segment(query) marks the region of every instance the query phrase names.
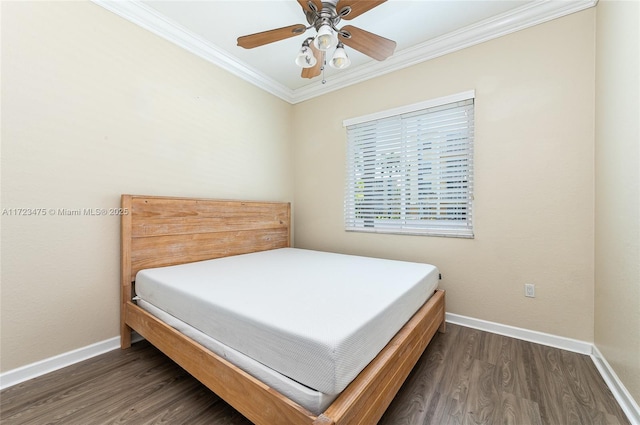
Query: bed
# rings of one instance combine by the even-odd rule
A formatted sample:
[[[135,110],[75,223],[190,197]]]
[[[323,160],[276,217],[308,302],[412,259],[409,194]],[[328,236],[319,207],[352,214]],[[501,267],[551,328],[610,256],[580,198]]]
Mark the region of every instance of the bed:
[[[444,330],[444,291],[435,288],[437,270],[432,266],[302,250],[290,247],[290,207],[288,203],[229,201],[187,198],[122,195],[122,272],[121,347],[130,347],[132,331],[136,331],[255,424],[376,424],[435,333]],[[354,282],[360,278],[358,270],[379,268],[377,275],[384,281],[406,273],[407,278],[390,286],[392,292],[386,293],[367,282],[352,293],[333,276],[318,277],[328,269],[327,263]],[[252,282],[251,286],[202,284],[203,276],[210,276],[211,267],[225,270],[223,276],[231,282]],[[301,297],[295,302],[285,297],[278,306],[258,302],[274,291],[289,296],[297,291]],[[397,310],[376,310],[376,304],[387,298],[398,299]],[[224,303],[217,307],[223,312],[213,319],[208,319],[207,303]],[[345,335],[324,335],[331,322]],[[349,310],[349,299],[359,299],[358,308]],[[268,338],[253,332],[266,326]],[[305,316],[323,319],[321,326]],[[306,270],[307,278],[302,279],[295,273]],[[246,344],[250,339],[262,342],[253,346]],[[362,333],[367,326],[375,331]],[[308,280],[306,287],[297,284]],[[290,320],[293,314],[301,319]]]

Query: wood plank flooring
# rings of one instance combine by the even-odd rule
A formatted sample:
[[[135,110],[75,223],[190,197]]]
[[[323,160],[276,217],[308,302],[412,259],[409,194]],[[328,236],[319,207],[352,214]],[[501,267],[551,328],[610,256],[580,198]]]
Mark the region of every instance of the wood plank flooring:
[[[446,334],[439,334],[431,343],[378,425],[457,424],[521,424],[544,425],[629,424],[627,419],[595,367],[590,357],[494,334],[448,324]]]
[[[447,333],[436,335],[378,425],[466,424],[563,425],[608,424],[612,425],[629,423],[588,356],[573,353],[459,326],[447,324]],[[138,342],[129,350],[117,350],[9,388],[0,392],[0,423],[20,425],[67,424],[164,424],[251,425],[249,421],[146,342]]]

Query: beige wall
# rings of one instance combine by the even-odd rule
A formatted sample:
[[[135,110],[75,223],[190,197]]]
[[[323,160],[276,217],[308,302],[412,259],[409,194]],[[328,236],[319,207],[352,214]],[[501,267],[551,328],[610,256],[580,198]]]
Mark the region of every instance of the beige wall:
[[[300,247],[427,262],[437,265],[443,274],[442,287],[448,291],[447,308],[449,312],[587,341],[593,341],[594,269],[593,265],[594,223],[594,49],[595,9],[590,9],[457,52],[296,105],[294,110],[295,218],[296,226],[295,245]],[[350,233],[343,231],[343,193],[345,169],[345,131],[340,124],[345,119],[463,91],[476,89],[475,189],[475,240],[466,239]],[[535,283],[537,298],[524,297],[524,283]]]
[[[638,46],[640,38],[640,2],[600,0],[597,9],[596,118],[595,150],[596,154],[595,279],[595,343],[636,401],[640,403],[640,125],[640,50]]]
[[[198,196],[227,198],[292,201],[293,194],[290,125],[292,106],[89,2],[1,2],[2,53],[2,159],[2,208],[78,209],[118,207],[120,193]],[[1,371],[5,371],[119,335],[119,217],[47,216],[2,216]]]
[[[638,82],[637,19],[638,4],[601,1],[597,7],[449,55],[293,106],[285,103],[91,3],[2,2],[1,208],[117,208],[120,193],[158,194],[295,201],[296,246],[435,263],[443,272],[449,312],[588,341],[594,341],[636,398],[640,399],[637,354],[640,350],[639,248],[638,195],[638,95],[620,103]],[[471,89],[476,89],[476,141],[475,240],[346,233],[342,222],[345,134],[341,124],[343,119]],[[34,217],[2,216],[1,323],[1,371],[5,371],[118,335],[118,217],[58,216]],[[523,298],[523,283],[536,283],[537,298]],[[321,118],[326,123],[318,133],[309,132]]]

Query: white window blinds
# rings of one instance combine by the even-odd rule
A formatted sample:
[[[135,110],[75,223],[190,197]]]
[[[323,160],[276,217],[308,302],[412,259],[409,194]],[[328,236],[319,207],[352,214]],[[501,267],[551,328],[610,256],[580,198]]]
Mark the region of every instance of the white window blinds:
[[[472,216],[474,110],[473,93],[469,92],[444,99],[447,103],[437,100],[375,115],[370,121],[365,117],[344,121],[347,128],[347,178],[345,196],[345,229],[352,231],[421,234],[439,236],[473,237]]]

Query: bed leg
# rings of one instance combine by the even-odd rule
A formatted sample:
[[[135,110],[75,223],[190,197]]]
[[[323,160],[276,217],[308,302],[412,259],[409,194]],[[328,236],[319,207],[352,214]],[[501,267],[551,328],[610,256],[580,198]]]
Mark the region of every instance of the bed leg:
[[[131,302],[133,293],[133,287],[131,282],[127,278],[123,277],[121,287],[120,324],[121,349],[126,349],[131,346],[132,332],[132,328],[127,325],[126,318],[127,305]],[[127,275],[131,272],[126,271]]]
[[[121,349],[127,349],[131,347],[131,339],[132,329],[124,323],[121,327],[121,331],[120,338]]]
[[[446,333],[446,295],[445,291],[441,289],[436,290],[438,291],[442,291],[443,297],[444,295],[443,306],[442,316],[442,320],[438,330],[439,333]]]
[[[121,306],[121,312],[120,335],[120,341],[121,349],[127,349],[131,347],[132,333],[132,328],[126,324],[126,309],[127,307],[125,302]]]

